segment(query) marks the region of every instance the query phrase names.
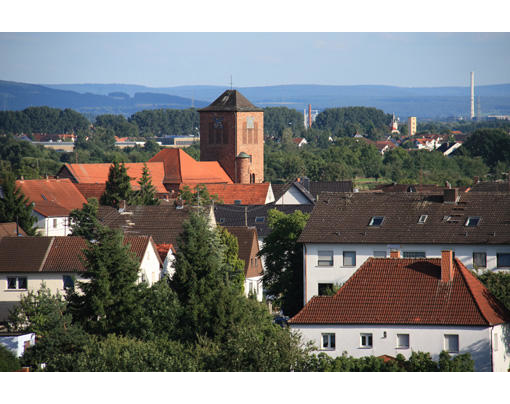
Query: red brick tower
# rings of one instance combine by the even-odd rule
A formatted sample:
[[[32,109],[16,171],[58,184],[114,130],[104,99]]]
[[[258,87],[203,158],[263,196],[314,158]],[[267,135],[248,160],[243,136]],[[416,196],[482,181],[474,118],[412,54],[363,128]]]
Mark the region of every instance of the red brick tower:
[[[240,93],[236,90],[227,90],[211,104],[207,107],[200,110],[200,161],[218,161],[230,177],[234,183],[262,183],[264,179],[264,163],[263,110],[254,106]]]

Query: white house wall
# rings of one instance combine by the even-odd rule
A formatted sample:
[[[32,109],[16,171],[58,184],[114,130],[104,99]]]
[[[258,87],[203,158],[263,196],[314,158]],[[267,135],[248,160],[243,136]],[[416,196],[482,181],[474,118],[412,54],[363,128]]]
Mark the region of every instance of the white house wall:
[[[66,236],[70,234],[71,230],[69,224],[69,219],[67,216],[59,217],[45,217],[35,212],[32,214],[36,217],[37,221],[35,225],[37,229],[37,233],[42,236]],[[56,227],[54,222],[56,219]]]
[[[262,302],[263,298],[263,293],[262,276],[257,276],[259,277],[245,278],[244,289],[245,294],[248,298],[250,290],[255,292],[256,294],[257,301]]]
[[[413,351],[429,352],[433,360],[437,361],[441,351],[445,349],[444,334],[457,334],[459,338],[459,350],[458,354],[469,353],[474,361],[476,371],[491,371],[491,327],[443,326],[369,325],[291,325],[292,330],[299,331],[304,341],[311,341],[316,347],[320,348],[322,333],[335,333],[336,348],[325,350],[320,349],[316,352],[324,352],[332,357],[341,356],[343,352],[356,358],[367,356],[389,355],[394,357],[400,353],[408,359]],[[409,349],[397,348],[397,334],[409,334]],[[362,348],[360,333],[371,333],[373,338],[372,348]]]
[[[492,332],[493,356],[493,363],[494,371],[502,372],[506,372],[510,370],[510,325],[508,324],[494,326]]]
[[[487,256],[487,270],[497,270],[497,253],[510,253],[510,245],[428,245],[424,244],[416,245],[368,244],[305,244],[303,249],[304,259],[304,279],[305,291],[304,302],[310,301],[311,297],[318,294],[318,283],[344,284],[356,270],[370,257],[374,257],[374,251],[386,251],[386,257],[390,257],[390,249],[399,249],[401,258],[404,251],[425,252],[426,258],[441,258],[441,250],[453,250],[457,258],[469,269],[473,269],[473,252],[485,252]],[[318,251],[333,251],[333,266],[318,266]],[[356,251],[356,266],[347,266],[343,265],[343,251]]]
[[[295,186],[291,186],[278,200],[275,204],[278,205],[292,205],[311,204],[310,200],[303,195]]]
[[[139,277],[139,281],[145,280],[149,286],[151,286],[160,279],[161,274],[160,269],[160,263],[156,254],[157,253],[150,243],[147,247],[141,262],[140,266]]]
[[[35,333],[27,333],[29,334],[17,335],[9,335],[5,336],[0,334],[0,344],[4,346],[12,352],[18,358],[22,356],[25,350],[25,346],[31,346],[35,345]]]

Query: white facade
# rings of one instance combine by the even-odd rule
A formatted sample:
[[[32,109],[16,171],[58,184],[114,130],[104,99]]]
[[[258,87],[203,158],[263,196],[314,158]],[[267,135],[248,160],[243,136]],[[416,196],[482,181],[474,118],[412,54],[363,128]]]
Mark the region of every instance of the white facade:
[[[0,335],[0,344],[3,345],[13,353],[18,358],[22,356],[26,348],[35,345],[35,333],[27,333],[29,334],[15,335]]]
[[[344,284],[356,270],[370,257],[390,257],[390,250],[399,250],[401,257],[405,258],[407,253],[425,253],[425,258],[441,258],[441,250],[452,250],[457,258],[469,269],[474,269],[473,262],[473,253],[486,253],[486,270],[510,270],[510,268],[497,268],[497,253],[510,253],[510,245],[441,245],[421,244],[417,245],[365,244],[317,244],[304,244],[303,252],[304,256],[304,282],[305,288],[304,303],[308,302],[313,296],[318,295],[319,284]],[[319,251],[323,256],[327,253],[332,253],[332,265],[319,264]],[[351,258],[354,254],[355,260],[354,265],[350,265],[352,262]]]
[[[144,281],[149,285],[147,286],[151,286],[156,282],[160,280],[161,276],[161,272],[160,261],[158,253],[151,243],[149,243],[144,255],[140,264],[140,268],[138,281],[140,282]]]
[[[450,352],[451,355],[470,353],[475,365],[475,371],[507,371],[510,364],[510,354],[508,340],[503,344],[504,327],[508,336],[508,325],[491,327],[408,325],[291,325],[291,329],[300,333],[304,341],[311,341],[318,348],[318,352],[323,352],[333,357],[341,356],[344,352],[356,358],[367,356],[389,355],[394,357],[400,353],[408,359],[413,351],[429,352],[434,361],[438,361],[440,352],[447,349],[446,336],[453,336],[458,342],[458,352]],[[335,348],[322,348],[323,334],[335,334]],[[371,346],[363,346],[362,335],[371,335]],[[408,347],[399,347],[399,341],[408,340]],[[493,342],[494,334],[501,340],[500,344]]]
[[[294,205],[311,204],[311,201],[300,191],[293,185],[274,203],[277,205]]]
[[[68,216],[48,217],[43,216],[38,213],[33,211],[33,215],[35,216],[37,220],[35,225],[37,233],[42,236],[66,236],[71,234],[70,224]]]
[[[262,276],[257,276],[259,277],[245,278],[244,288],[245,296],[247,296],[248,297],[250,293],[255,293],[257,301],[262,302],[263,298],[263,291]]]

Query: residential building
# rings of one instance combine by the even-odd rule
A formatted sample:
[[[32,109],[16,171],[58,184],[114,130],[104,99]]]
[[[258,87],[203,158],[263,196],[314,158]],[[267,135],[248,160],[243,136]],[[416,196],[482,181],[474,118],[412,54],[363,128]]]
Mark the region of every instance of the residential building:
[[[415,135],[417,130],[417,121],[416,117],[409,117],[408,120],[408,136],[411,137]]]
[[[246,297],[253,293],[256,297],[260,303],[263,299],[263,287],[262,283],[263,269],[261,261],[257,255],[259,251],[258,239],[257,232],[255,227],[237,226],[226,226],[227,231],[236,237],[238,241],[239,249],[238,257],[244,261],[244,272],[245,276],[244,289]]]
[[[305,138],[292,138],[292,142],[298,146],[300,148],[308,143]]]
[[[272,185],[275,196],[275,205],[294,205],[309,204],[313,205],[315,203],[315,199],[303,182],[298,180],[291,183],[285,184],[274,184]],[[309,186],[309,180],[306,184]]]
[[[289,321],[291,329],[300,333],[305,340],[314,343],[319,352],[323,352],[333,357],[341,356],[344,352],[356,358],[367,356],[396,356],[400,354],[407,358],[415,351],[429,352],[433,360],[437,361],[442,350],[453,356],[469,353],[474,361],[476,371],[507,371],[510,365],[510,313],[460,261],[454,257],[452,251],[443,251],[440,258],[424,259],[369,258],[334,296],[314,296],[300,312]]]
[[[71,233],[69,218],[70,212],[74,209],[81,209],[87,201],[71,181],[72,180],[66,178],[54,179],[45,178],[47,179],[26,180],[22,179],[16,181],[16,186],[28,199],[32,204],[32,214],[36,217],[37,221],[35,225],[38,233],[43,236],[65,236]]]
[[[21,357],[24,353],[25,349],[31,346],[35,345],[35,333],[18,333],[0,332],[0,344],[4,346],[8,349],[17,357]]]
[[[52,293],[64,293],[66,287],[74,285],[74,279],[83,280],[81,276],[86,270],[83,263],[83,251],[87,246],[86,241],[80,237],[66,236],[68,237],[5,237],[0,240],[0,321],[8,315],[8,310],[30,291],[38,291],[44,283]],[[140,265],[139,282],[144,281],[151,285],[160,279],[162,263],[153,240],[150,236],[136,236],[126,235],[123,242],[129,245]]]
[[[510,193],[485,193],[459,192],[455,189],[444,189],[443,194],[403,192],[379,193],[322,193],[312,212],[311,216],[298,241],[303,243],[304,263],[304,303],[308,301],[326,286],[345,283],[369,257],[389,257],[392,251],[397,251],[405,258],[436,258],[441,256],[441,251],[447,249],[454,251],[456,257],[469,269],[488,270],[510,270]]]
[[[234,184],[204,184],[207,190],[210,195],[216,195],[223,204],[242,205],[262,205],[269,204],[275,201],[271,183],[264,183],[242,184],[236,183]],[[189,187],[193,190],[192,186]]]
[[[13,222],[9,222],[7,223],[0,223],[0,238],[7,237],[26,236],[26,234],[23,230],[17,223]]]

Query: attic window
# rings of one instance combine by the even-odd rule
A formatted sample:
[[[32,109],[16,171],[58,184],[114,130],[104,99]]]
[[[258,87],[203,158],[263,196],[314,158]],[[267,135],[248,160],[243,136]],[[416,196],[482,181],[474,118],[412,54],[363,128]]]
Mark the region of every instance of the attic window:
[[[428,217],[428,215],[421,215],[418,221],[418,224],[424,224],[426,221]]]
[[[255,223],[264,223],[265,219],[264,217],[256,217],[255,219]]]
[[[237,205],[241,205],[241,200],[234,200],[234,204]]]
[[[465,226],[469,227],[473,227],[478,225],[480,220],[480,217],[468,217],[468,219],[466,221]]]
[[[221,224],[223,224],[225,222],[225,218],[221,218],[217,221]]]
[[[384,219],[384,217],[382,216],[373,216],[370,221],[369,226],[375,226],[373,227],[381,226]]]

